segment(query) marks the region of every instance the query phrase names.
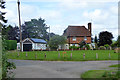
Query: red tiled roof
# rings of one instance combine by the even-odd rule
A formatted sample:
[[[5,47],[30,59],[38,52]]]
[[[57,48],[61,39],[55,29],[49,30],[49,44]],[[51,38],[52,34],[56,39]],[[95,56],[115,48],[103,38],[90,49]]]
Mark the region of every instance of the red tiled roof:
[[[64,31],[63,35],[66,36],[91,36],[91,34],[87,28],[84,27],[86,26],[67,26],[69,27],[65,30]]]

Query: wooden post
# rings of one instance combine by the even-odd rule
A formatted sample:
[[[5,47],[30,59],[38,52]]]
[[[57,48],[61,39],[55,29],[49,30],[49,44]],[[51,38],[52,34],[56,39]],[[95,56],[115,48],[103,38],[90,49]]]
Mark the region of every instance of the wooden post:
[[[50,47],[49,50],[50,52]]]
[[[71,54],[71,60],[72,58],[72,52]]]
[[[60,53],[58,53],[58,58],[60,58]]]
[[[35,52],[35,59],[37,59],[37,54]]]
[[[96,59],[98,59],[98,53],[96,53]]]
[[[26,58],[28,56],[26,51]]]
[[[45,54],[45,59],[46,57],[46,52]]]
[[[111,59],[111,56],[109,52],[109,59]]]
[[[85,52],[83,55],[83,59],[85,59]]]
[[[73,47],[72,50],[73,52]]]
[[[18,58],[20,55],[18,51],[18,53]]]

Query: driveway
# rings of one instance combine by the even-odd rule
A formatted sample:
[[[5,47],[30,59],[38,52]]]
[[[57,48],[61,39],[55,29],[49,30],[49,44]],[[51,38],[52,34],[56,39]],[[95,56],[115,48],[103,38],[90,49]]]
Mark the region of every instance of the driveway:
[[[15,71],[14,69],[15,77],[16,78],[80,78],[80,75],[84,72],[90,70],[94,70],[107,69],[111,69],[107,66],[111,65],[118,64],[118,61],[81,61],[77,62],[71,61],[73,62],[67,61],[63,62],[65,61],[40,61],[24,60],[9,60],[15,63],[17,68],[16,69]]]

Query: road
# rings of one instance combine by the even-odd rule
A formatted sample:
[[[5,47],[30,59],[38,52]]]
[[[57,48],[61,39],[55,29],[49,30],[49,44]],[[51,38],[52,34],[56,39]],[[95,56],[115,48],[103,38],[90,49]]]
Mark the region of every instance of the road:
[[[14,70],[13,70],[15,74],[15,78],[80,78],[80,75],[84,72],[90,70],[94,70],[107,69],[111,69],[108,67],[109,65],[118,64],[118,61],[78,61],[80,62],[71,61],[73,62],[69,61],[64,61],[66,62],[62,61],[40,61],[24,60],[9,60],[13,62],[14,62],[17,68]]]

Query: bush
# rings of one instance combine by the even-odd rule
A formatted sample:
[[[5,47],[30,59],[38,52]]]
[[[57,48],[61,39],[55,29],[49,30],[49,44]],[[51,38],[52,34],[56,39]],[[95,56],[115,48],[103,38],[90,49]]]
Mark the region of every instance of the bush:
[[[116,53],[120,53],[120,47],[117,48],[116,47],[114,52]]]
[[[105,48],[109,50],[110,49],[110,45],[107,44],[103,46],[105,47]]]
[[[112,49],[115,49],[116,48],[118,43],[117,44],[117,40],[116,42],[111,44]]]
[[[70,46],[69,49],[75,49],[76,50],[80,48],[81,47],[74,46]]]
[[[95,47],[94,50],[98,50],[98,45],[99,44],[95,43]]]
[[[5,49],[8,50],[15,50],[17,47],[17,41],[15,40],[6,40],[5,43],[6,44]]]
[[[81,49],[85,44],[86,46],[86,42],[84,41],[81,41],[79,44]]]
[[[103,46],[100,46],[99,48],[100,50],[104,50],[107,49]]]
[[[84,46],[89,50],[90,50],[90,46],[87,44]]]

